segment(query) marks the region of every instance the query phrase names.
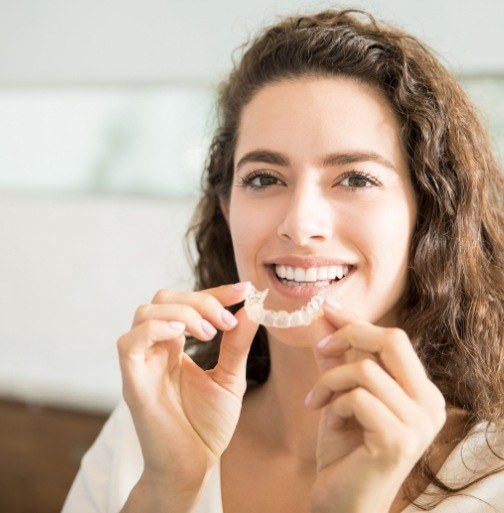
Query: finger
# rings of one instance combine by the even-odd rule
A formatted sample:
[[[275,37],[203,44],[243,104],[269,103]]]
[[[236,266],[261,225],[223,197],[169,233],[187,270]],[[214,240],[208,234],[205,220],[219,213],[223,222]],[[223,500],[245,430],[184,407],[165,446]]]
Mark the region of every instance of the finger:
[[[233,314],[223,307],[236,304],[243,300],[251,286],[250,282],[241,282],[234,284],[221,286],[201,291],[177,291],[164,289],[157,292],[150,304],[143,305],[137,309],[133,325],[135,326],[146,320],[154,318],[165,318],[172,315],[173,309],[168,311],[156,307],[170,305],[185,305],[191,307],[198,312],[203,320],[198,321],[193,317],[193,323],[187,318],[180,319],[188,325],[188,330],[192,335],[201,340],[208,340],[213,338],[216,333],[215,328],[225,331],[234,328],[238,322]]]
[[[325,298],[323,305],[324,313],[324,320],[327,322],[328,326],[332,326],[337,330],[349,324],[353,323],[370,325],[368,322],[360,318],[355,314],[349,310],[343,307],[340,303],[330,296]],[[314,349],[315,359],[321,372],[324,372],[334,367],[345,363],[346,359],[344,354],[347,348],[339,352],[330,353],[325,351],[319,351],[318,349],[324,347],[331,341],[333,336],[336,331],[332,331],[331,333],[320,341]]]
[[[163,320],[170,320],[177,319],[186,324],[186,328],[189,333],[200,340],[209,340],[213,338],[217,332],[216,328],[225,331],[231,329],[236,326],[237,320],[233,314],[227,310],[217,301],[212,297],[207,295],[199,298],[199,304],[172,303],[143,305],[136,310],[133,326],[137,326],[147,321],[156,319]]]
[[[384,367],[401,386],[411,398],[421,398],[427,378],[425,370],[406,333],[398,328],[383,328],[360,322],[347,325],[334,333],[321,348],[320,342],[317,348],[321,355],[335,357],[351,348],[358,350],[375,354]],[[337,317],[338,311],[332,311],[333,317]]]
[[[191,305],[196,308],[204,300],[205,296],[212,298],[223,306],[230,306],[238,303],[244,300],[251,286],[250,282],[238,282],[240,283],[224,285],[218,287],[206,289],[199,291],[179,291],[168,289],[163,289],[157,292],[153,298],[152,303],[158,304],[161,303],[183,303]],[[212,304],[211,300],[206,299]]]
[[[372,457],[380,456],[391,462],[395,464],[399,461],[407,461],[411,464],[418,459],[431,442],[435,435],[428,431],[423,431],[420,425],[415,429],[407,428],[381,401],[364,389],[357,388],[337,399],[327,411],[326,424],[329,429],[339,429],[344,427],[348,419],[354,419],[360,424],[364,431],[364,445]]]
[[[357,362],[334,368],[322,375],[310,394],[307,404],[311,409],[319,409],[325,406],[337,397],[358,387],[364,388],[376,397],[402,421],[408,424],[417,420],[418,409],[413,401],[398,384],[378,363],[366,358]]]
[[[146,351],[157,343],[163,341],[173,340],[182,335],[186,327],[184,323],[179,321],[172,321],[168,322],[157,320],[153,320],[145,323],[132,330],[118,339],[117,346],[121,359],[128,357],[134,357],[140,355],[144,357]]]
[[[234,305],[244,300],[251,287],[251,283],[247,281],[243,282],[240,282],[233,284],[224,285],[217,287],[204,290],[203,292],[212,296],[225,306],[229,306]]]
[[[180,368],[180,366],[182,361],[185,356],[184,349],[186,340],[185,336],[182,335],[169,341],[165,341],[159,342],[148,351],[155,351],[159,347],[160,353],[164,351],[165,358],[164,363],[166,370],[169,376],[175,369]],[[163,362],[159,361],[159,365],[162,366]],[[150,360],[149,356],[147,356],[145,360]],[[153,357],[160,357],[157,355],[153,355]]]
[[[185,343],[185,338],[182,333],[169,340],[159,340],[149,346],[142,352],[128,352],[124,351],[120,358],[120,365],[123,384],[122,388],[123,396],[129,406],[147,411],[158,406],[157,402],[159,398],[159,384],[163,383],[165,379],[171,379],[171,374],[178,369],[185,355],[183,351]]]
[[[258,325],[249,319],[243,307],[236,314],[238,321],[237,327],[230,331],[224,333],[221,343],[218,362],[213,372],[213,378],[219,384],[237,395],[242,396],[245,391],[246,385],[246,368],[247,360],[251,345],[258,328]]]
[[[370,324],[370,323],[342,305],[331,296],[327,296],[324,301],[323,306],[324,315],[326,319],[338,329],[350,324]]]

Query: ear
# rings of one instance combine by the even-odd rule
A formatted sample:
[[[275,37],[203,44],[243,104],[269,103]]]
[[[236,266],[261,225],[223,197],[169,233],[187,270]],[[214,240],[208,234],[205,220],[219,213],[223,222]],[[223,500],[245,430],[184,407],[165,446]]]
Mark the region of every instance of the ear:
[[[221,211],[228,225],[229,225],[229,201],[222,197],[219,197],[219,203]]]

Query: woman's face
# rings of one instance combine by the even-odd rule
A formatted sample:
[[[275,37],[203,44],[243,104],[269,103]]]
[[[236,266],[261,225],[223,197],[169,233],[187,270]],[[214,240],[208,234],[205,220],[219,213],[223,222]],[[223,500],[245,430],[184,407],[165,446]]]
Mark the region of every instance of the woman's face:
[[[257,93],[242,112],[234,160],[234,178],[229,203],[223,206],[230,226],[238,272],[241,280],[250,280],[258,290],[269,289],[266,308],[293,311],[303,306],[314,294],[327,289],[345,306],[369,321],[383,325],[394,325],[396,316],[396,305],[406,286],[409,248],[416,217],[416,204],[397,120],[385,97],[375,89],[347,78],[340,77],[287,80],[266,86]]]

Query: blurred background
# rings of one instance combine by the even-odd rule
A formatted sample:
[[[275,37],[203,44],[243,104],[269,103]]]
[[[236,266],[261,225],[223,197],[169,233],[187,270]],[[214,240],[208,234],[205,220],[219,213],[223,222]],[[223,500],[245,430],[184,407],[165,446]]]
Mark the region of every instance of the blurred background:
[[[149,301],[159,288],[191,288],[191,272],[184,253],[183,236],[198,194],[200,174],[214,123],[215,88],[231,67],[233,51],[261,26],[283,14],[339,6],[363,7],[379,18],[401,25],[428,43],[457,76],[480,109],[501,162],[504,156],[504,2],[496,0],[463,3],[456,0],[320,2],[288,0],[209,1],[151,0],[0,0],[0,511],[40,513],[59,511],[82,456],[121,395],[121,382],[116,353],[116,339],[129,329],[136,306]]]

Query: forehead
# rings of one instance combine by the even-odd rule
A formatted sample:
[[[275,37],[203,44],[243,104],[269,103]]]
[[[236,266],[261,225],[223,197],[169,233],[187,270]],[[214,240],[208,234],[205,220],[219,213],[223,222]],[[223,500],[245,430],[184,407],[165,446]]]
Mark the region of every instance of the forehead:
[[[258,91],[252,99],[244,108],[241,116],[235,153],[235,164],[241,154],[261,148],[279,151],[303,159],[340,150],[373,151],[384,153],[399,166],[405,165],[405,158],[399,124],[391,106],[383,94],[375,88],[345,77],[329,78],[300,78],[267,85]]]

